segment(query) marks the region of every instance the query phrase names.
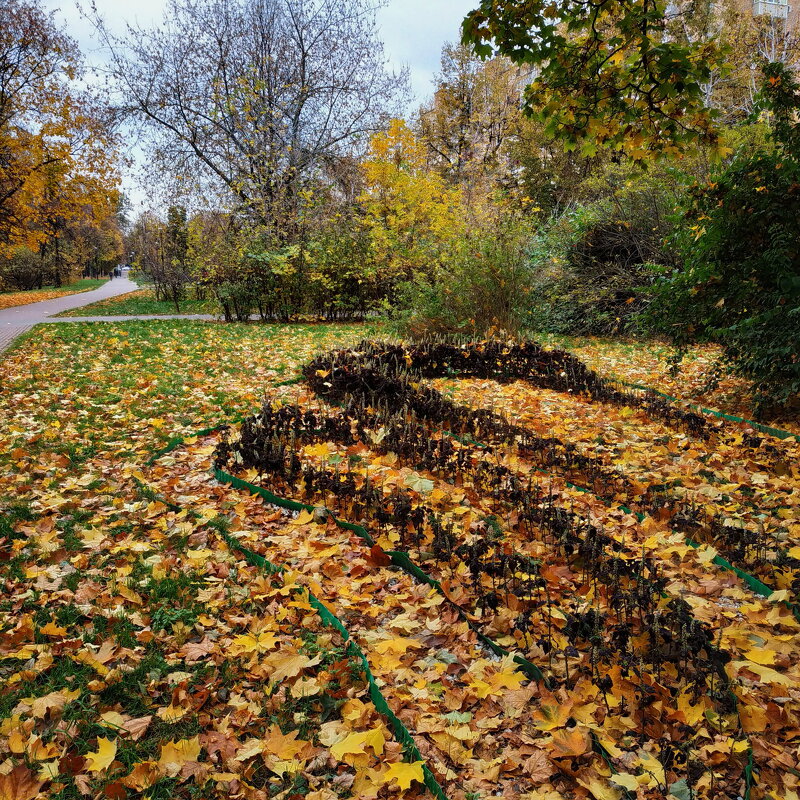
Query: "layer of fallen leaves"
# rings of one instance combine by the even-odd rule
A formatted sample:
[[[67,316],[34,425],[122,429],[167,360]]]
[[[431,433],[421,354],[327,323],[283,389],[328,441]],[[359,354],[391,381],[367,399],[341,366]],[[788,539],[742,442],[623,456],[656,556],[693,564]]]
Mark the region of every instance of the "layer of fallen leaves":
[[[0,781],[6,797],[23,800],[39,797],[127,797],[156,791],[179,797],[267,797],[303,795],[317,799],[388,796],[416,784],[405,796],[417,796],[422,776],[420,765],[402,763],[402,749],[369,699],[361,664],[348,655],[340,635],[323,626],[306,593],[291,576],[269,576],[229,549],[218,529],[149,499],[122,502],[122,495],[135,496],[135,480],[122,479],[99,486],[93,501],[84,498],[80,513],[68,502],[56,513],[13,524],[4,548],[0,665],[3,677]]]
[[[60,289],[37,290],[6,293],[0,293],[0,310],[57,298],[87,291],[87,289],[71,289],[67,287]]]
[[[350,534],[306,517],[293,519],[246,493],[219,486],[207,472],[214,440],[199,440],[145,468],[146,457],[172,437],[250,412],[261,400],[262,390],[293,377],[312,354],[364,338],[364,326],[231,326],[163,322],[44,327],[0,366],[0,538],[4,587],[2,634],[3,660],[0,797],[150,796],[311,797],[316,799],[421,792],[421,767],[400,762],[400,748],[368,701],[362,677],[331,632],[320,627],[301,590],[308,587],[338,613],[364,651],[392,709],[402,718],[452,799],[480,793],[536,799],[650,797],[730,797],[742,792],[743,746],[752,746],[758,778],[751,797],[797,797],[798,683],[797,623],[785,606],[753,595],[735,576],[714,566],[712,548],[692,549],[660,519],[645,524],[552,478],[557,502],[582,509],[622,540],[660,560],[671,594],[685,599],[733,657],[726,669],[738,700],[740,728],[701,698],[661,695],[652,708],[645,736],[618,708],[640,700],[621,678],[609,698],[574,667],[570,685],[547,691],[486,649],[445,598],[400,572]],[[606,446],[592,440],[592,414],[555,395],[547,422],[583,446],[598,445],[607,461],[649,481],[659,478],[645,454],[659,432],[617,410],[609,422],[618,435]],[[731,483],[745,473],[765,472],[768,491],[785,503],[794,468],[773,482],[774,460],[752,470],[732,443],[716,463],[714,445],[678,466],[689,450],[682,441],[674,456],[657,458],[669,478],[696,479],[702,464]],[[648,349],[605,350],[592,367],[677,393]],[[694,789],[671,779],[681,770],[663,762],[662,739],[681,724],[692,728],[695,747],[689,754],[704,765]],[[294,567],[285,584],[267,579],[222,545],[219,526],[272,559]],[[385,480],[453,494],[437,477],[385,462]],[[485,400],[520,418],[536,393],[515,405],[487,385]],[[572,575],[553,562],[554,582],[563,597],[576,594]],[[475,618],[508,647],[523,646],[500,623]],[[307,658],[297,674],[276,677],[275,658]],[[275,400],[303,400],[295,386],[275,389]],[[455,389],[477,406],[486,403],[466,384]],[[178,513],[157,500],[163,494],[187,510]],[[486,498],[475,498],[475,515],[492,509]],[[630,465],[623,464],[628,435],[633,443]],[[793,520],[778,517],[791,538]],[[274,734],[279,754],[265,746]]]
[[[716,703],[723,696],[685,681],[689,676],[649,673],[627,678],[618,665],[603,664],[603,674],[613,679],[613,689],[605,696],[587,676],[594,674],[592,650],[576,648],[563,633],[568,614],[592,608],[610,616],[596,587],[553,559],[547,549],[507,536],[505,541],[548,566],[540,571],[548,586],[548,608],[532,620],[539,627],[523,637],[512,627],[516,614],[501,607],[495,614],[475,608],[476,588],[465,572],[449,572],[429,556],[430,542],[419,542],[413,553],[433,575],[443,581],[447,595],[476,613],[473,618],[486,623],[485,631],[507,646],[517,646],[550,677],[566,688],[558,703],[565,707],[562,724],[575,729],[576,718],[589,726],[586,742],[594,733],[614,758],[617,769],[637,777],[640,791],[650,787],[658,797],[670,785],[680,797],[680,785],[695,768],[695,796],[733,796],[744,789],[734,781],[743,773],[746,749],[752,744],[761,787],[781,787],[781,770],[798,766],[792,753],[800,720],[795,699],[800,677],[796,639],[798,624],[788,609],[747,592],[735,575],[714,567],[712,548],[695,549],[652,517],[640,525],[634,516],[572,489],[556,477],[549,479],[550,500],[590,517],[625,548],[657,560],[669,595],[689,601],[696,618],[711,627],[720,647],[731,656],[727,671],[739,707],[733,717]],[[347,448],[312,444],[299,453],[304,460],[335,463],[343,480],[369,472],[371,483],[389,494],[401,486],[419,494],[418,500],[451,518],[467,539],[477,521],[491,515],[508,518],[489,498],[472,491],[466,481],[456,488],[431,473],[414,471],[392,454],[379,456],[366,445]],[[296,562],[299,573],[314,575],[319,567],[291,527],[258,542],[271,554],[280,534],[287,539],[277,553]],[[202,489],[194,498],[203,498],[213,483],[198,467],[207,468],[207,446],[192,454],[167,456],[164,465],[172,476],[185,458],[184,471]],[[646,768],[636,766],[643,738],[651,742],[643,749],[662,765],[661,780],[641,780]],[[244,500],[234,508],[246,526],[264,530],[257,512],[246,506],[258,501]],[[379,528],[373,520],[364,520],[387,548],[396,548],[404,533]],[[550,741],[540,743],[553,769],[563,768],[559,748]],[[784,725],[772,720],[770,741],[750,736],[762,732],[770,708],[780,712]],[[511,797],[524,778],[512,771],[497,778]],[[587,759],[575,780],[586,783],[603,774]],[[353,557],[321,541],[322,555],[335,554],[351,565]],[[346,586],[353,584],[351,572],[341,577],[324,568],[325,584],[339,576]],[[337,508],[335,497],[310,497],[310,501],[333,503],[333,509],[347,517],[347,508]],[[472,763],[464,763],[457,774],[470,787]],[[664,742],[681,743],[682,759],[674,760]],[[296,487],[270,486],[280,493],[304,494],[300,481]],[[545,631],[558,650],[543,651],[534,642],[545,640]],[[313,515],[300,515],[294,523],[307,526]],[[563,790],[568,777],[562,773],[555,785]],[[523,462],[512,454],[508,461],[523,469]],[[372,588],[378,581],[373,568],[368,582]],[[254,473],[245,476],[257,482],[263,479]],[[408,605],[401,595],[397,610]],[[487,768],[485,763],[478,763],[476,773]],[[191,458],[206,457],[192,466]],[[460,653],[461,667],[469,658]],[[511,520],[506,534],[514,534]],[[782,704],[773,702],[779,691]],[[320,540],[319,528],[311,537]],[[512,724],[503,719],[504,731]],[[583,716],[573,714],[577,705]],[[391,593],[397,594],[396,578]]]
[[[657,389],[682,400],[694,401],[719,411],[727,412],[748,419],[753,419],[752,394],[746,381],[720,370],[721,348],[710,344],[692,346],[679,363],[679,370],[673,367],[675,349],[666,343],[629,340],[606,339],[593,337],[569,337],[549,336],[544,339],[552,346],[562,347],[573,353],[601,375]],[[763,421],[800,435],[800,422],[795,415],[788,414]]]
[[[800,444],[792,439],[782,440],[718,419],[708,440],[683,434],[633,408],[620,408],[561,393],[533,389],[520,382],[504,385],[488,381],[464,381],[438,381],[438,385],[456,399],[474,407],[491,408],[541,436],[558,436],[577,445],[581,453],[597,459],[628,479],[632,490],[618,493],[614,500],[635,508],[646,497],[646,509],[657,518],[667,520],[697,540],[711,544],[730,561],[760,578],[773,589],[788,591],[787,600],[800,598],[800,449]],[[653,509],[653,504],[663,504],[663,513]],[[671,518],[676,509],[682,509],[677,518]]]
[[[346,654],[341,639],[325,629],[293,582],[275,583],[227,549],[216,530],[154,500],[126,475],[177,429],[212,422],[231,412],[230,401],[250,408],[259,390],[257,380],[279,382],[317,351],[350,337],[348,327],[219,329],[204,325],[159,327],[138,324],[126,327],[70,326],[42,329],[27,345],[2,363],[0,430],[0,571],[4,592],[0,608],[2,691],[0,695],[0,796],[11,798],[99,796],[261,797],[302,795],[324,800],[345,796],[417,795],[421,789],[421,766],[401,762],[401,748],[368,698],[361,668]]]

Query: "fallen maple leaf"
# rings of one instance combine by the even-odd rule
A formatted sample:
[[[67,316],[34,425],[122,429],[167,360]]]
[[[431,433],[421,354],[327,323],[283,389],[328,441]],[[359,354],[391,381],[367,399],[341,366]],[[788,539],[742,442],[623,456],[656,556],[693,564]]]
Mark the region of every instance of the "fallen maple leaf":
[[[383,777],[386,784],[392,780],[396,780],[400,790],[404,791],[410,787],[412,781],[424,782],[423,760],[410,763],[404,762],[395,762],[390,765]]]
[[[0,800],[32,800],[37,796],[44,781],[37,779],[36,775],[24,764],[18,764],[9,773],[0,775]]]
[[[195,736],[191,739],[169,741],[162,745],[158,766],[171,777],[176,776],[186,762],[198,761],[200,753],[200,746],[199,737]]]
[[[158,717],[168,723],[175,723],[187,715],[192,710],[188,707],[176,705],[174,699],[169,706],[159,708],[156,713]]]
[[[331,753],[333,757],[342,760],[344,755],[357,755],[364,754],[367,747],[371,747],[376,755],[382,755],[386,739],[382,728],[376,728],[372,730],[352,733],[342,740],[331,746]]]
[[[577,726],[571,729],[561,729],[554,732],[551,737],[551,757],[558,758],[579,756],[587,752],[591,749],[591,740],[587,730]]]
[[[228,653],[233,656],[236,656],[248,653],[264,653],[274,648],[278,641],[274,634],[267,632],[262,632],[257,634],[246,634],[235,637],[231,644]]]
[[[97,772],[105,770],[113,761],[116,755],[117,750],[117,746],[116,742],[100,736],[97,741],[98,745],[98,750],[94,752],[89,752],[85,755],[87,762],[87,770],[91,772]]]
[[[536,784],[541,784],[552,776],[557,771],[543,750],[537,750],[527,759],[523,763],[523,769],[527,772],[531,779]]]
[[[269,731],[269,735],[264,741],[263,745],[265,749],[282,760],[291,760],[303,750],[309,743],[303,740],[297,741],[298,731],[294,730],[284,736],[277,725],[272,725]]]
[[[71,702],[76,699],[81,693],[80,689],[70,690],[63,689],[37,698],[31,703],[33,716],[42,719],[49,713],[62,711],[67,703]]]
[[[279,682],[286,678],[295,677],[304,669],[316,665],[321,661],[319,656],[311,658],[301,654],[287,654],[282,652],[278,652],[267,658],[266,662],[275,668],[274,672],[271,676],[272,681]]]
[[[579,783],[589,791],[596,800],[619,800],[622,796],[622,791],[610,785],[603,779],[593,774],[592,776],[585,778],[579,776],[577,779]]]
[[[119,781],[126,786],[140,792],[148,788],[161,778],[161,771],[157,762],[153,761],[145,761],[136,763],[131,773]]]
[[[390,652],[393,653],[403,653],[410,648],[416,648],[420,646],[414,639],[399,637],[390,639],[384,640],[376,644],[374,648],[375,652],[382,654]]]

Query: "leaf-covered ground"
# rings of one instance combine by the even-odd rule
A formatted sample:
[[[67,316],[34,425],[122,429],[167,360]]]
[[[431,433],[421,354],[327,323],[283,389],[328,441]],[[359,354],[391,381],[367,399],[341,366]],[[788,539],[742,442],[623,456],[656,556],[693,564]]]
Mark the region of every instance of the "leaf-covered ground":
[[[174,304],[168,301],[156,300],[153,289],[141,289],[132,292],[92,303],[77,309],[62,313],[58,316],[81,317],[99,316],[152,315],[195,314],[213,314],[219,312],[219,306],[213,299],[199,300],[191,297],[181,301],[179,305],[180,311],[176,311]]]
[[[770,545],[758,576],[784,593],[766,600],[713,562],[726,541],[708,541],[695,549],[656,516],[642,522],[619,506],[638,497],[615,497],[610,506],[554,475],[547,479],[556,503],[589,515],[628,547],[658,563],[668,595],[683,598],[732,659],[726,666],[738,707],[735,714],[715,695],[663,694],[654,682],[650,716],[636,719],[639,684],[618,679],[619,694],[606,696],[587,678],[565,690],[565,672],[576,675],[585,651],[554,657],[530,647],[526,654],[559,680],[548,689],[487,649],[446,597],[392,566],[355,536],[310,514],[291,514],[215,480],[208,470],[219,433],[193,438],[192,432],[251,413],[265,399],[317,408],[320,402],[291,380],[313,355],[369,336],[364,326],[243,326],[164,321],[40,326],[0,362],[0,500],[1,658],[0,798],[181,797],[422,797],[421,765],[404,761],[402,746],[369,697],[364,674],[337,631],[325,627],[309,602],[309,590],[340,618],[365,655],[385,697],[451,798],[528,798],[717,797],[797,797],[800,726],[800,626],[781,599],[795,599],[791,550],[797,537],[798,445],[770,440],[757,454],[739,427],[722,428],[710,447],[630,409],[599,406],[565,395],[515,384],[445,379],[435,384],[463,403],[494,409],[543,433],[555,433],[642,486],[670,482],[705,512],[751,528]],[[405,486],[468,526],[499,511],[494,499],[451,487],[445,476],[409,469],[368,443],[357,453],[386,487]],[[612,347],[582,342],[582,356],[608,373],[676,393],[651,350],[633,349],[616,358]],[[553,607],[569,608],[580,580],[567,566],[531,550],[551,570],[545,573]],[[694,784],[670,782],[681,769],[665,760],[670,739],[693,743],[681,757],[700,763]],[[473,618],[494,640],[517,651],[527,642],[486,609]],[[336,471],[354,454],[332,443],[303,451],[307,462]],[[247,562],[227,536],[290,570],[272,577]],[[462,575],[439,574],[452,598],[465,601],[472,590]],[[190,438],[149,466],[149,457],[177,435]],[[749,790],[743,775],[751,751],[758,776]],[[399,535],[386,530],[380,544],[397,548]],[[426,570],[435,567],[417,548]]]
[[[701,345],[691,348],[682,360],[678,372],[673,369],[674,348],[665,343],[629,340],[620,340],[591,337],[546,336],[541,340],[548,345],[562,347],[575,354],[589,366],[601,374],[635,384],[640,384],[654,388],[683,400],[690,400],[749,419],[753,418],[752,398],[746,381],[721,372],[714,383],[709,386],[709,375],[716,374],[721,352],[715,345]],[[797,413],[778,416],[763,421],[800,435],[800,422]]]
[[[106,282],[102,280],[84,279],[69,286],[58,288],[52,287],[39,290],[0,293],[0,309],[15,307],[52,299],[68,295],[81,293],[97,288]]]

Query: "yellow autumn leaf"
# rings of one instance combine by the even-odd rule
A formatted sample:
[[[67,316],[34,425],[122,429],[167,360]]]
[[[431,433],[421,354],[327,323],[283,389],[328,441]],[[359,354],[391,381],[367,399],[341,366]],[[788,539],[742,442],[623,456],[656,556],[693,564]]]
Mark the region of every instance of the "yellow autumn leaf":
[[[776,664],[776,654],[774,650],[766,649],[750,649],[744,653],[745,658],[756,664],[770,666]]]
[[[159,708],[156,713],[159,718],[168,723],[174,723],[180,720],[188,714],[192,710],[188,707],[177,705],[172,701],[169,706]]]
[[[272,772],[279,776],[282,776],[288,774],[296,774],[303,771],[305,763],[297,760],[285,760],[273,762],[267,766]]]
[[[666,781],[664,768],[660,761],[652,754],[642,749],[638,750],[639,762],[644,774],[651,776],[647,785],[652,787],[654,784],[663,785]]]
[[[620,786],[627,790],[636,792],[639,786],[636,776],[629,773],[616,773],[609,776],[613,784]]]
[[[743,729],[745,733],[761,733],[766,729],[768,722],[768,717],[765,709],[754,705],[741,705],[739,713]]]
[[[330,750],[334,758],[342,760],[344,755],[357,755],[364,754],[367,747],[371,747],[375,755],[381,755],[383,752],[385,741],[384,733],[381,727],[366,731],[352,733],[340,741],[331,746]]]
[[[299,698],[310,697],[320,693],[324,688],[319,682],[317,678],[312,677],[310,678],[301,678],[293,683],[290,692],[293,698]]]
[[[74,656],[74,660],[77,662],[83,663],[93,668],[101,675],[108,675],[109,669],[90,652],[86,650],[82,650]]]
[[[751,661],[733,661],[732,666],[738,671],[745,669],[758,675],[762,682],[783,686],[792,687],[797,686],[797,682],[788,676],[778,672],[770,667],[758,664]]]
[[[424,783],[423,761],[411,762],[413,763],[401,762],[397,762],[390,764],[388,769],[383,777],[384,782],[388,783],[392,780],[396,780],[400,789],[404,791],[410,787],[412,781]]]
[[[542,698],[532,712],[532,720],[536,728],[542,731],[551,731],[557,728],[565,726],[572,713],[572,702],[559,702],[554,696],[550,695]]]
[[[249,653],[263,653],[274,648],[278,641],[277,637],[273,634],[269,632],[263,632],[256,634],[247,634],[236,636],[233,640],[228,651],[231,656],[237,656]]]
[[[186,551],[185,555],[192,566],[196,567],[202,564],[209,559],[213,555],[213,551],[207,548],[201,548],[199,549],[190,549]]]
[[[382,641],[376,644],[374,648],[375,652],[382,654],[389,652],[394,653],[404,653],[407,649],[420,647],[419,643],[412,639],[400,637],[395,638]]]
[[[281,731],[277,725],[273,724],[270,729],[268,737],[263,742],[264,749],[284,761],[292,760],[309,744],[306,740],[297,740],[298,731],[294,730],[285,735]]]
[[[169,776],[174,777],[186,763],[195,762],[199,759],[200,751],[199,735],[189,739],[168,741],[161,746],[161,752],[158,764]]]
[[[488,681],[492,689],[492,694],[501,694],[503,690],[514,690],[519,689],[521,684],[528,679],[515,668],[511,667],[489,676]]]
[[[712,707],[703,695],[695,699],[692,691],[684,691],[678,698],[677,706],[679,711],[683,712],[686,724],[692,726],[696,726],[704,716],[707,709]]]
[[[610,785],[603,779],[596,775],[592,775],[586,778],[578,777],[578,782],[591,793],[595,800],[619,800],[622,796],[622,791]]]
[[[323,442],[318,444],[305,447],[305,452],[308,456],[320,458],[324,458],[327,457],[330,451],[328,442]]]
[[[718,551],[713,547],[709,545],[705,545],[697,549],[698,559],[701,563],[706,564],[710,563],[718,555]]]
[[[119,712],[113,711],[107,711],[100,715],[100,719],[109,726],[120,729],[124,727],[125,718]]]
[[[475,691],[478,698],[483,699],[487,697],[492,690],[492,686],[485,681],[478,679],[474,679],[469,683],[469,687]]]
[[[66,628],[57,625],[51,621],[50,621],[39,629],[41,633],[48,636],[59,637],[66,636],[67,632]]]
[[[734,742],[732,746],[732,753],[744,753],[749,749],[750,745],[748,739],[741,739]]]
[[[271,680],[276,683],[288,678],[295,677],[304,669],[317,665],[320,661],[320,656],[310,658],[302,654],[287,654],[279,652],[273,654],[264,660],[276,669],[271,676]]]
[[[85,757],[86,759],[86,769],[91,772],[99,772],[105,770],[114,760],[117,750],[116,742],[100,736],[97,741],[98,747],[97,751],[87,753]]]

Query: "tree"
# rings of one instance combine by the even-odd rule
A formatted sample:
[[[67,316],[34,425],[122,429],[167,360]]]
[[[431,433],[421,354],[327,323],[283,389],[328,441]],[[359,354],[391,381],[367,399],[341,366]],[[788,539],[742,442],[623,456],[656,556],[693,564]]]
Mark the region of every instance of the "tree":
[[[328,163],[352,155],[380,125],[384,110],[406,82],[403,76],[388,74],[376,27],[373,0],[311,0],[299,3],[288,0],[170,0],[162,25],[151,29],[131,28],[123,40],[113,38],[99,19],[95,21],[113,52],[112,70],[123,110],[143,124],[153,143],[155,160],[160,169],[202,190],[220,190],[233,209],[264,229],[278,246],[295,241],[301,228],[302,193]]]
[[[132,263],[148,281],[152,282],[157,300],[170,301],[175,305],[176,313],[180,313],[180,302],[185,296],[186,286],[191,281],[189,242],[189,227],[185,208],[177,206],[169,206],[166,223],[152,212],[143,212],[135,221],[127,240],[127,246]]]
[[[599,0],[589,3],[573,3],[568,0],[481,0],[479,7],[465,18],[462,30],[464,44],[470,44],[481,57],[500,54],[535,70],[535,78],[525,91],[525,109],[543,120],[547,132],[562,137],[570,149],[580,148],[585,155],[593,155],[600,146],[622,149],[637,161],[662,153],[677,154],[688,144],[696,142],[714,146],[719,142],[713,112],[705,103],[703,85],[710,80],[712,72],[724,63],[724,54],[712,39],[694,42],[676,40],[667,34],[667,14],[664,0]],[[690,14],[690,7],[672,3],[670,13]]]
[[[800,63],[800,40],[797,29],[798,13],[794,9],[784,18],[766,14],[754,15],[752,3],[747,0],[698,0],[692,5],[692,14],[676,14],[668,19],[666,30],[669,37],[678,42],[697,44],[714,39],[727,53],[725,66],[712,65],[708,78],[701,86],[705,105],[718,111],[720,124],[735,125],[745,122],[753,113],[760,85],[763,64],[782,62],[795,71]]]
[[[467,47],[446,44],[442,52],[440,73],[436,76],[436,88],[432,103],[420,110],[420,130],[422,138],[433,155],[433,163],[454,183],[476,182],[488,174],[506,171],[506,164],[501,165],[507,144],[518,132],[521,119],[520,103],[523,84],[520,69],[504,58],[492,59],[484,63],[477,59]]]
[[[374,258],[380,269],[378,280],[388,288],[404,280],[411,280],[416,272],[432,274],[443,259],[449,242],[454,242],[465,224],[461,212],[461,189],[448,187],[440,176],[426,168],[427,153],[423,144],[402,120],[394,119],[386,132],[373,136],[369,155],[364,164],[366,188],[361,200],[365,213],[365,223],[370,233]]]
[[[103,220],[116,204],[116,181],[114,143],[111,128],[103,107],[84,89],[79,89],[77,81],[82,76],[82,62],[76,44],[57,30],[52,18],[43,12],[36,0],[9,0],[0,7],[0,255],[11,255],[16,247],[25,246],[33,250],[49,248],[54,254],[56,266],[55,279],[60,280],[59,240],[66,228],[87,217]]]

